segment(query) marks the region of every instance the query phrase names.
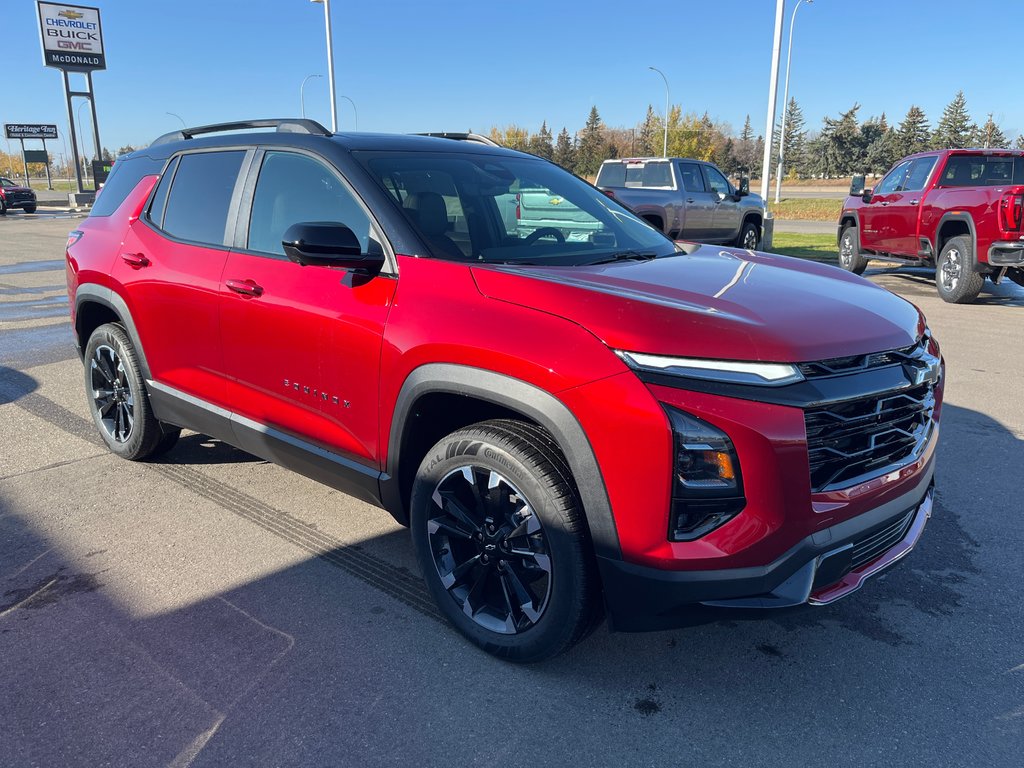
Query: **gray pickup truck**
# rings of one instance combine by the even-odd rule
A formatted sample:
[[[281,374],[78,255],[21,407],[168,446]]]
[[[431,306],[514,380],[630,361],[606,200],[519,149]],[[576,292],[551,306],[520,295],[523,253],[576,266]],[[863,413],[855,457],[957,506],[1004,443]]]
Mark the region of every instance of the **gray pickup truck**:
[[[713,243],[730,244],[749,249],[767,249],[771,248],[774,220],[768,214],[761,196],[749,193],[748,183],[744,178],[737,189],[714,164],[687,158],[630,158],[604,161],[596,179],[596,186],[674,239]]]

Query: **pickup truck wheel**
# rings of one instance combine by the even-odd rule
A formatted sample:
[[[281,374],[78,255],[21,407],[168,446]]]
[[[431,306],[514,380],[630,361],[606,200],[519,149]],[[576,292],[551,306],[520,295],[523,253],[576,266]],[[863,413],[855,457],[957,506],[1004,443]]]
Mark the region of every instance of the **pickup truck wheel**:
[[[111,323],[99,326],[90,337],[85,348],[85,384],[90,412],[103,440],[112,452],[126,459],[136,461],[145,459],[169,449],[176,442],[179,429],[161,424],[153,415],[144,386],[135,351],[124,329],[118,324]]]
[[[970,303],[976,299],[984,284],[985,276],[972,270],[972,243],[970,237],[963,235],[947,240],[940,253],[936,267],[936,285],[938,293],[943,300],[950,303]]]
[[[839,247],[839,266],[846,270],[858,275],[864,272],[868,264],[868,258],[860,252],[858,228],[854,225],[849,225],[841,231]]]
[[[743,227],[740,235],[738,239],[738,246],[744,249],[751,250],[757,250],[760,244],[760,232],[758,226],[752,222],[746,222]]]
[[[599,613],[597,580],[582,508],[566,465],[547,434],[514,421],[498,420],[473,425],[446,436],[427,453],[419,468],[412,491],[410,528],[419,563],[428,588],[443,614],[471,641],[494,656],[521,663],[541,661],[567,650],[591,630]]]

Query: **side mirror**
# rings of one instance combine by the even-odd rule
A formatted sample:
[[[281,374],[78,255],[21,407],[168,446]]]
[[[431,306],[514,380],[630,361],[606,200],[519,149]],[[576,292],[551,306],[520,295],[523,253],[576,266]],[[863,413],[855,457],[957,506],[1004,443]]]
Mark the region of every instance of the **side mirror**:
[[[750,178],[744,175],[739,178],[739,186],[737,194],[741,197],[746,196],[750,194]]]
[[[849,194],[854,197],[859,197],[865,192],[865,176],[862,174],[853,176],[851,182]]]
[[[320,266],[344,268],[365,271],[379,271],[384,263],[384,255],[363,253],[359,240],[350,228],[338,222],[305,222],[292,225],[284,233],[282,243],[285,254],[290,260],[303,266]]]

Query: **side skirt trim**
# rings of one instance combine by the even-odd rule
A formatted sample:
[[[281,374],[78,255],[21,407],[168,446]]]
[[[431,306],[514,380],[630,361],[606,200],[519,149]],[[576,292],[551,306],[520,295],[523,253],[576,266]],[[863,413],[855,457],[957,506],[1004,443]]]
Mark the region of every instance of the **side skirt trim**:
[[[158,420],[201,432],[376,506],[384,507],[380,497],[380,484],[388,478],[377,469],[337,454],[282,431],[219,407],[176,389],[151,380],[146,381],[154,414]]]

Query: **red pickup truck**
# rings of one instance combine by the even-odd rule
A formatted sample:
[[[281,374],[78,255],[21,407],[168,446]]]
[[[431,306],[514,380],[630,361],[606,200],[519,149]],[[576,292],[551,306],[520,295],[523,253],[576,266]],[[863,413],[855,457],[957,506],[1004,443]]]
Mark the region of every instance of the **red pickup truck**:
[[[934,266],[938,293],[948,303],[971,303],[983,288],[986,275],[997,284],[1005,277],[1024,286],[1024,152],[994,149],[955,149],[918,153],[899,161],[873,190],[864,188],[864,176],[855,176],[838,223],[839,266],[860,275],[871,258]]]

